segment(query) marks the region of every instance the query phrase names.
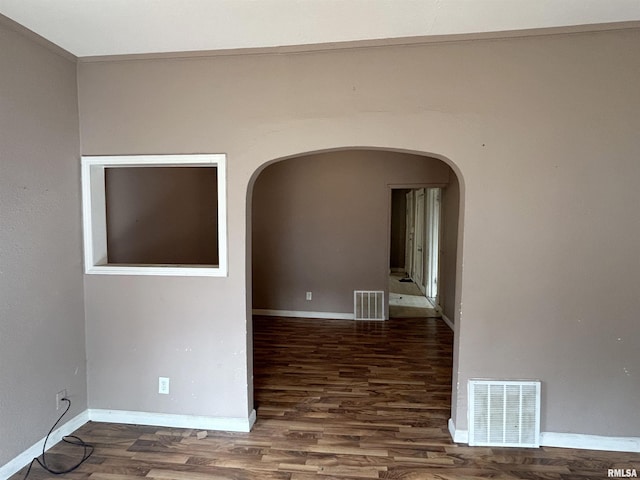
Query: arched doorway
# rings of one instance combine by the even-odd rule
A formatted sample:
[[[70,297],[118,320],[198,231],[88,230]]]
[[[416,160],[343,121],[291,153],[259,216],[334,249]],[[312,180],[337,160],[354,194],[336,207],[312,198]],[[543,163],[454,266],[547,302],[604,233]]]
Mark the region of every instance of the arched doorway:
[[[360,148],[317,152],[280,159],[270,163],[254,174],[250,188],[251,234],[251,273],[248,291],[252,293],[251,304],[254,313],[269,316],[338,319],[353,319],[354,290],[382,291],[388,300],[388,291],[391,190],[400,186],[428,185],[442,189],[445,218],[443,236],[444,254],[441,261],[443,310],[450,326],[454,327],[457,297],[459,299],[459,238],[460,186],[458,176],[448,163],[439,158],[404,151]],[[388,318],[388,304],[385,300],[385,318]]]

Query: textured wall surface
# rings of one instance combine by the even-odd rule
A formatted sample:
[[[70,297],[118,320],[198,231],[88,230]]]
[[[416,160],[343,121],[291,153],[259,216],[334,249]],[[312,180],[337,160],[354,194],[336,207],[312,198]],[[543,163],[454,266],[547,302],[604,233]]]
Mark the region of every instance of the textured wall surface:
[[[56,411],[55,394],[65,388],[73,403],[68,419],[87,409],[86,366],[81,253],[81,225],[79,173],[79,139],[75,64],[15,32],[0,21],[0,171],[0,433],[0,467],[43,438],[60,413]]]
[[[251,407],[247,296],[250,292],[250,192],[258,171],[271,161],[310,152],[349,147],[377,147],[425,153],[447,159],[460,174],[462,247],[455,266],[462,275],[455,298],[456,321],[453,415],[457,428],[466,429],[468,378],[537,378],[543,381],[542,430],[616,436],[635,436],[640,429],[637,359],[640,268],[640,225],[637,221],[640,139],[638,128],[640,62],[638,29],[610,32],[393,47],[350,49],[302,54],[248,55],[83,63],[78,67],[83,154],[224,152],[228,157],[229,277],[212,279],[86,277],[85,282],[90,405],[168,412],[245,415]],[[166,363],[178,377],[174,397],[162,399],[152,395],[157,377]]]

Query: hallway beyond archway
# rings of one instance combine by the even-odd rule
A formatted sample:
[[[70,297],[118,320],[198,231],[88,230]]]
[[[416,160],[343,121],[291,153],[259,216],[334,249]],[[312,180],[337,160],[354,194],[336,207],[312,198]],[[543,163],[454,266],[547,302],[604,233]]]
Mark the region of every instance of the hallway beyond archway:
[[[437,158],[413,153],[375,149],[345,149],[296,156],[272,162],[257,173],[250,187],[251,251],[251,303],[254,316],[271,316],[274,323],[280,323],[284,317],[297,317],[310,322],[308,336],[315,338],[314,324],[323,329],[325,319],[350,320],[351,328],[365,328],[366,323],[354,322],[354,290],[383,291],[385,298],[385,318],[388,318],[390,234],[392,190],[399,188],[436,188],[442,190],[443,216],[442,244],[445,248],[440,260],[440,285],[443,313],[451,316],[442,320],[428,319],[429,324],[435,322],[449,329],[453,339],[457,334],[453,328],[459,284],[457,278],[458,272],[459,222],[461,207],[461,190],[457,175],[447,162]],[[447,411],[451,413],[452,369],[448,366]],[[254,371],[258,371],[258,350],[265,346],[254,344]],[[389,328],[385,321],[375,328]],[[405,332],[408,338],[422,334]],[[401,413],[411,418],[411,413],[406,411]],[[254,392],[260,387],[255,383]],[[414,324],[408,321],[406,328]]]

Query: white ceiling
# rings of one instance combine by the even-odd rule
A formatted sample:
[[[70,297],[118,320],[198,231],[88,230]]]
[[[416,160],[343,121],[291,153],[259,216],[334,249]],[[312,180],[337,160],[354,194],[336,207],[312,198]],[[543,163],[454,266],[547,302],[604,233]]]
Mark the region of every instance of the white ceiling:
[[[640,0],[0,0],[0,13],[42,36],[78,57],[111,55],[201,51],[303,45],[368,40],[455,35],[481,35],[487,33],[547,28],[572,27],[588,30],[600,24],[640,21]]]

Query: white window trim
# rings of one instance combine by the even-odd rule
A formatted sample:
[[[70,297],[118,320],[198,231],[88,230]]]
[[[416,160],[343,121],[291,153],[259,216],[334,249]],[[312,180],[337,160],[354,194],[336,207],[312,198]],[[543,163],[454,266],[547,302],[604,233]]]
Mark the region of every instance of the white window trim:
[[[81,171],[84,249],[84,270],[86,274],[131,275],[198,276],[227,277],[227,231],[226,154],[194,154],[192,155],[133,155],[111,156],[83,156],[81,160]],[[169,166],[184,167],[205,165],[217,166],[218,206],[218,236],[219,266],[177,265],[108,265],[107,260],[107,251],[105,181],[105,168],[112,167]]]

